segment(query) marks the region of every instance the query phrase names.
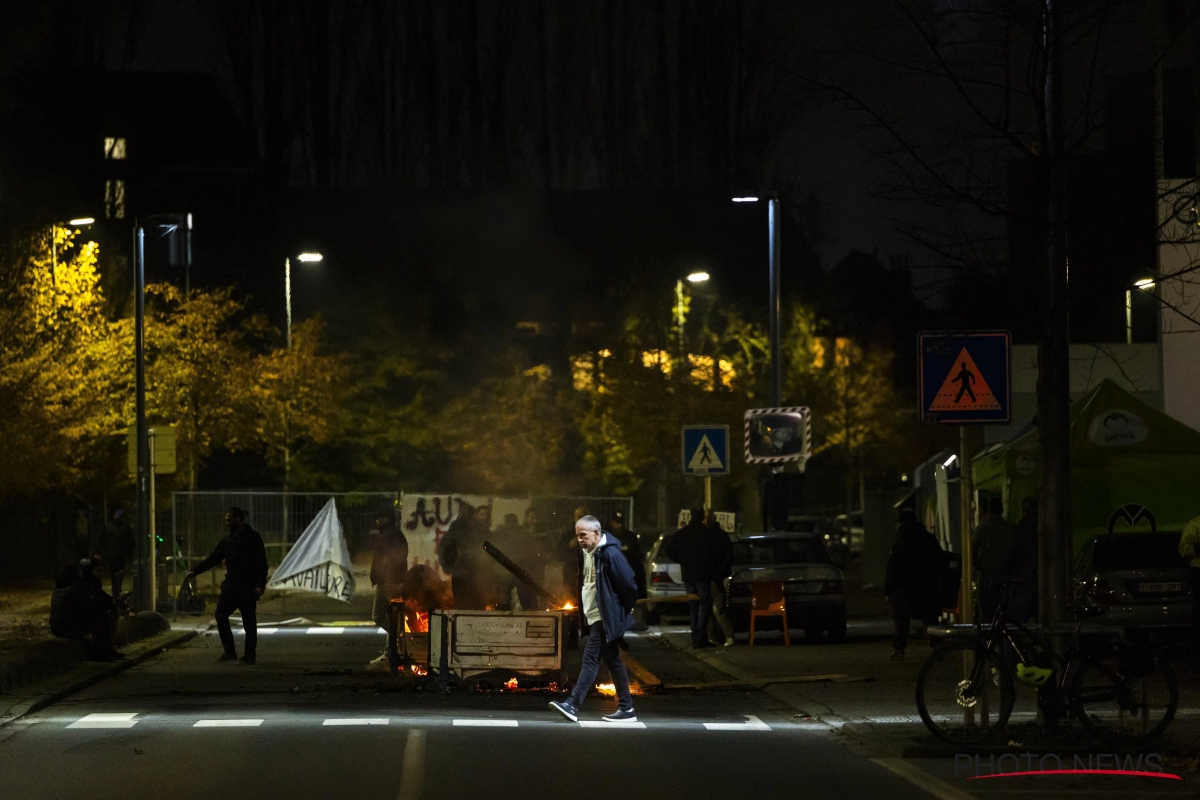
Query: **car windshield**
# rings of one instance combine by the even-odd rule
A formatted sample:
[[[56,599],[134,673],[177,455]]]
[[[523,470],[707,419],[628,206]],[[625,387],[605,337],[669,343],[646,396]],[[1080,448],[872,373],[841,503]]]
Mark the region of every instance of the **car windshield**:
[[[773,539],[749,540],[734,543],[734,563],[738,565],[775,565],[813,562],[830,563],[830,558],[824,547],[818,540],[805,538],[791,539]]]
[[[1150,533],[1100,537],[1095,541],[1092,565],[1094,571],[1121,570],[1155,568],[1172,568],[1187,567],[1187,561],[1178,554],[1179,532]]]

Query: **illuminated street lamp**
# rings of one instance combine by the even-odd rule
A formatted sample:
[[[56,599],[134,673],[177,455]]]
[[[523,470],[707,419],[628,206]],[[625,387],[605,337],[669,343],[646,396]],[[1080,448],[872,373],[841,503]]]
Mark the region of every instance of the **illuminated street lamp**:
[[[292,333],[291,274],[290,258],[285,258],[285,293],[286,315],[286,330],[287,350],[291,350]],[[303,252],[297,255],[297,260],[303,263],[318,263],[323,261],[323,254],[316,252]]]
[[[684,327],[686,322],[684,308],[684,290],[683,279],[677,279],[675,290],[676,298],[676,317],[678,332],[679,355],[682,359],[684,346]],[[686,276],[687,281],[694,284],[702,283],[708,281],[710,277],[709,273],[702,271],[694,271]]]
[[[779,230],[778,197],[776,192],[771,192],[766,198],[768,202],[769,276],[770,296],[769,304],[770,316],[770,354],[772,405],[777,408],[781,405],[782,371],[780,320],[780,239]],[[737,196],[732,198],[733,203],[756,202],[763,198],[756,196]]]
[[[687,277],[687,280],[692,283],[700,283],[708,281],[710,277],[709,273],[702,271],[691,272]]]
[[[87,227],[95,223],[95,219],[91,217],[82,217],[69,220],[65,223],[56,222],[51,224],[52,229],[51,233],[52,247],[52,270],[51,275],[52,281],[52,285],[56,287],[57,253],[57,249],[56,232],[59,227]]]
[[[1133,344],[1133,293],[1135,289],[1144,292],[1148,291],[1154,287],[1156,281],[1148,278],[1136,281],[1132,287],[1126,289],[1126,340],[1127,344]]]

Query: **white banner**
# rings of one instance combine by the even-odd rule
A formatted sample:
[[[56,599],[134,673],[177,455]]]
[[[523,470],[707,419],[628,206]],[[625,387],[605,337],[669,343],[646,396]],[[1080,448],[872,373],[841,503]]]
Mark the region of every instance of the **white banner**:
[[[335,501],[331,498],[305,530],[273,575],[267,588],[323,593],[332,598],[346,602],[351,600],[355,586],[350,557],[336,509]]]
[[[402,494],[402,504],[400,528],[407,539],[409,548],[410,568],[421,564],[435,569],[443,580],[449,579],[441,571],[438,565],[437,553],[441,540],[466,505],[473,509],[483,505],[490,505],[492,509],[491,526],[493,530],[502,525],[507,514],[516,514],[518,521],[523,521],[525,512],[530,506],[529,498],[505,498],[458,494],[406,494]]]

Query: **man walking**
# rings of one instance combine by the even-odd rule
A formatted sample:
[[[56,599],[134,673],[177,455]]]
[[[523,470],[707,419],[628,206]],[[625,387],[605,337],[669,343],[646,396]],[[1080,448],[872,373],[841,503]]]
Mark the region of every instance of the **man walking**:
[[[553,701],[549,705],[573,722],[577,721],[580,707],[597,676],[599,664],[602,660],[614,683],[618,700],[618,710],[602,718],[609,722],[636,722],[627,672],[620,655],[619,648],[623,636],[633,625],[632,611],[637,601],[637,589],[632,570],[614,537],[602,533],[599,521],[591,515],[584,515],[576,523],[576,539],[579,545],[578,558],[579,574],[578,585],[581,607],[579,612],[585,643],[580,673],[570,696],[564,701]]]
[[[245,523],[245,511],[232,506],[225,515],[225,523],[230,533],[218,543],[211,554],[184,577],[185,583],[224,561],[227,570],[215,612],[218,631],[224,651],[218,661],[231,661],[237,658],[229,617],[235,609],[240,611],[246,638],[242,663],[253,666],[256,662],[257,627],[256,620],[256,602],[265,589],[268,566],[264,546],[260,535]]]
[[[729,614],[725,579],[732,574],[733,546],[729,536],[717,520],[715,512],[709,509],[707,519],[707,528],[710,540],[709,547],[712,560],[711,588],[712,598],[712,628],[713,634],[710,640],[716,645],[730,646],[734,645],[734,629]]]
[[[895,635],[892,659],[903,659],[909,636],[911,618],[916,617],[928,626],[935,622],[940,612],[937,583],[945,568],[944,554],[936,538],[917,519],[912,509],[901,509],[893,547],[886,566],[885,595],[892,607]]]
[[[408,567],[409,546],[405,535],[395,526],[394,511],[388,509],[378,515],[376,521],[378,534],[375,540],[370,576],[374,591],[372,621],[386,632],[387,642],[384,652],[367,666],[371,670],[389,670],[399,663],[397,638],[402,628],[401,615],[392,613],[392,601],[402,599]]]
[[[707,631],[712,611],[711,581],[713,576],[712,539],[711,534],[705,524],[705,511],[701,506],[691,510],[689,522],[674,534],[666,549],[669,558],[681,565],[681,576],[688,594],[695,595],[698,599],[688,601],[689,618],[693,648],[708,647]]]

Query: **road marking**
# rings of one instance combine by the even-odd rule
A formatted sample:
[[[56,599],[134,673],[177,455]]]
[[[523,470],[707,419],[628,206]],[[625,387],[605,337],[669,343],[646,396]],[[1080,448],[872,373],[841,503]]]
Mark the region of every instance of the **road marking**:
[[[344,633],[345,629],[344,627],[309,627],[306,631],[307,634],[340,634]]]
[[[259,635],[268,635],[277,633],[280,630],[277,628],[260,628],[255,632]],[[239,630],[239,632],[244,634],[246,632],[244,628]]]
[[[193,728],[226,727],[258,727],[265,721],[262,719],[202,719],[194,723]]]
[[[323,726],[347,726],[370,725],[389,725],[389,718],[332,718],[323,720]]]
[[[585,728],[626,729],[645,729],[646,725],[642,722],[616,722],[596,721],[579,721],[578,726]]]
[[[969,794],[899,758],[891,757],[875,757],[870,760],[890,771],[929,793],[940,800],[975,800],[974,796]]]
[[[518,720],[488,719],[453,719],[453,726],[458,727],[504,727],[513,728],[518,727]]]
[[[402,764],[402,775],[397,800],[419,800],[422,787],[423,769],[425,757],[425,746],[426,732],[421,729],[411,729],[408,734]]]
[[[135,713],[92,713],[67,726],[68,728],[99,729],[125,729],[132,728],[140,720],[134,720]]]
[[[771,731],[770,726],[762,722],[757,716],[749,715],[745,716],[746,721],[741,723],[704,723],[704,727],[708,730],[713,731]]]

